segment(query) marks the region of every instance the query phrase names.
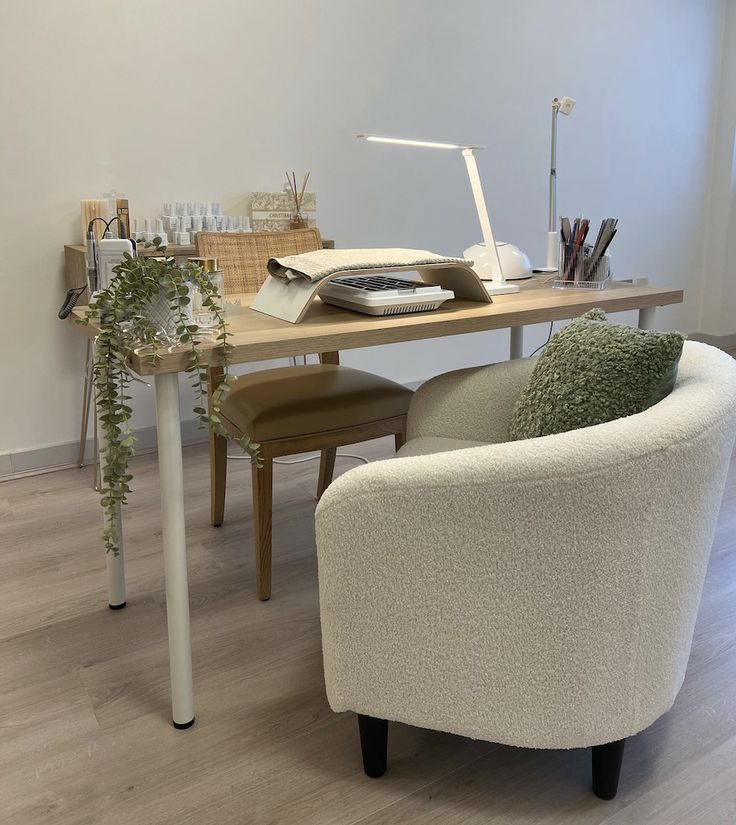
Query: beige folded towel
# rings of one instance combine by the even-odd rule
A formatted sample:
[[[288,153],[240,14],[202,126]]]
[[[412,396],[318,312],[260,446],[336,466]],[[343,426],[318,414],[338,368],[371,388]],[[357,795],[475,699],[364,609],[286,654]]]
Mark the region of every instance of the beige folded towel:
[[[336,273],[357,270],[384,269],[407,267],[419,267],[428,265],[470,263],[462,258],[446,257],[424,250],[393,248],[385,249],[328,249],[269,259],[267,266],[269,273],[275,277],[287,281],[303,278],[311,282],[315,282]]]

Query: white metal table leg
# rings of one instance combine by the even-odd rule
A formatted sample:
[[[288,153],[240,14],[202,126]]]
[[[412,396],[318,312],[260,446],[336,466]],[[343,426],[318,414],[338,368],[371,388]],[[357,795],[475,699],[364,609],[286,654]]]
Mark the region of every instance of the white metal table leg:
[[[127,606],[124,561],[124,554],[121,509],[118,505],[116,517],[119,551],[117,557],[110,552],[106,553],[106,559],[108,594],[108,603],[111,610],[119,610]]]
[[[523,340],[524,326],[510,327],[510,360],[523,358]]]
[[[86,456],[86,445],[88,429],[90,408],[93,395],[93,344],[91,340],[87,338],[86,346],[85,373],[82,406],[82,415],[81,419],[78,464],[80,468],[84,467]]]
[[[93,487],[98,493],[101,489],[101,462],[97,406],[96,401],[93,407],[94,425],[93,456]]]
[[[178,377],[176,373],[155,375],[156,411],[164,557],[173,723],[176,728],[189,728],[194,722],[193,687],[184,508]]]
[[[121,507],[118,506],[114,517],[116,524],[116,531],[118,538],[118,555],[108,552],[106,556],[106,567],[108,594],[108,604],[111,610],[119,610],[127,606],[124,560],[124,543]],[[104,432],[99,426],[96,408],[96,399],[94,409],[95,415],[94,420],[96,441],[104,450],[105,442]],[[96,462],[98,466],[98,456]]]
[[[654,318],[656,310],[656,307],[639,308],[638,327],[641,329],[654,329]]]

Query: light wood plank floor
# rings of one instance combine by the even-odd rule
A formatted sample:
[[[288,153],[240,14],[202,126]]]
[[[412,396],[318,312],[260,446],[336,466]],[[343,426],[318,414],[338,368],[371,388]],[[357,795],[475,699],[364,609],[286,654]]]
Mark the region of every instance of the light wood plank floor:
[[[322,678],[313,526],[316,463],[276,468],[273,600],[264,604],[255,600],[247,462],[231,462],[226,524],[218,530],[208,527],[208,465],[203,447],[185,449],[186,488],[197,714],[196,727],[179,733],[169,725],[169,696],[156,456],[135,458],[135,489],[126,518],[129,608],[118,613],[106,609],[103,557],[98,544],[100,510],[86,470],[71,470],[0,484],[0,820],[7,825],[171,824],[344,825],[519,823],[606,823],[610,825],[725,825],[736,822],[736,463],[732,466],[699,617],[687,679],[673,710],[628,745],[619,798],[606,804],[589,792],[588,751],[540,752],[498,746],[399,725],[391,726],[390,771],[379,781],[362,775],[354,717],[333,714],[326,704]],[[390,454],[391,443],[386,439],[358,449],[374,458]]]

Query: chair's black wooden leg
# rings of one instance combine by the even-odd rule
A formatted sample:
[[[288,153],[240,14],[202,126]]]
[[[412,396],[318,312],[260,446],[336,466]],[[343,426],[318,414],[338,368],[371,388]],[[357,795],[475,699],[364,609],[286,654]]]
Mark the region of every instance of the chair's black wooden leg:
[[[592,747],[592,768],[593,792],[601,799],[610,800],[616,797],[626,738],[610,743]]]
[[[365,715],[358,715],[358,722],[364,770],[367,776],[374,778],[380,777],[385,773],[387,765],[387,751],[388,721]]]

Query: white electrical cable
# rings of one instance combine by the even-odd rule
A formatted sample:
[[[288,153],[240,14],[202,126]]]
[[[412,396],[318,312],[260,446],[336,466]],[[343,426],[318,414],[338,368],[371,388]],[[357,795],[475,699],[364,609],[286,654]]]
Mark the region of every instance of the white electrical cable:
[[[302,463],[315,460],[321,457],[321,453],[292,460],[278,459],[273,459],[274,464],[290,465]],[[352,458],[367,464],[370,459],[356,454],[340,453],[336,453],[336,458]],[[235,455],[227,454],[228,460],[251,460],[250,455]]]

